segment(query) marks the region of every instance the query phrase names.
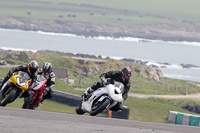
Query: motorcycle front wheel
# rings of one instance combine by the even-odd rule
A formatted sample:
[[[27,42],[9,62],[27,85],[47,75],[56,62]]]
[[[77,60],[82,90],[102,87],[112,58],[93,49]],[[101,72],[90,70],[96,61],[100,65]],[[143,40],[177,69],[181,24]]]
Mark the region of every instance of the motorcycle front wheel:
[[[76,108],[76,113],[80,115],[82,115],[86,112],[82,111],[81,107],[82,101]]]
[[[100,113],[105,110],[108,105],[109,107],[110,101],[107,97],[103,102],[97,105],[94,104],[90,113],[91,116],[94,116],[98,114],[99,113]],[[93,107],[96,106],[98,107]]]
[[[16,97],[17,93],[18,92],[14,89],[13,89],[9,90],[9,91],[6,95],[1,101],[0,106],[5,106],[9,103],[14,101],[15,99],[14,98]]]
[[[24,109],[28,109],[28,108],[32,101],[33,95],[31,93],[31,95],[25,98],[24,103],[22,107]]]

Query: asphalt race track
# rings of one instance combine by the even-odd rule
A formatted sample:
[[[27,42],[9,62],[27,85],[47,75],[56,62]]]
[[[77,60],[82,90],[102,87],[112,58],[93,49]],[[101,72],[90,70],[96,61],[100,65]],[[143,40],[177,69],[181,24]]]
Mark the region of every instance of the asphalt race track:
[[[54,112],[40,111],[20,109],[14,108],[0,107],[0,133],[173,133],[177,132],[186,133],[200,133],[200,127],[178,126],[180,125],[162,124],[156,123],[144,122],[129,120],[116,119],[90,116],[83,115],[83,116],[73,114],[59,113]]]

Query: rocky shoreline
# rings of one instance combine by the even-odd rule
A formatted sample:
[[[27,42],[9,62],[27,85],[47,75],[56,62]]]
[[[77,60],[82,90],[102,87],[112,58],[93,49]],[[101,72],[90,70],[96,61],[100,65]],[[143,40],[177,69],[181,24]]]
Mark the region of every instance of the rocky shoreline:
[[[10,18],[2,19],[0,23],[0,28],[9,29],[16,29],[28,31],[37,31],[52,32],[57,33],[74,34],[78,36],[92,37],[96,37],[101,36],[117,38],[124,37],[141,38],[145,40],[143,41],[147,41],[144,39],[151,40],[174,41],[179,41],[179,42],[183,41],[192,42],[200,42],[200,33],[195,32],[191,34],[190,32],[184,31],[179,31],[177,28],[177,33],[173,33],[161,31],[157,31],[151,30],[153,31],[147,31],[144,29],[127,29],[119,27],[112,25],[105,24],[101,25],[96,24],[92,24],[85,22],[62,21],[60,20],[31,20],[26,20],[22,18],[12,17],[8,17]]]

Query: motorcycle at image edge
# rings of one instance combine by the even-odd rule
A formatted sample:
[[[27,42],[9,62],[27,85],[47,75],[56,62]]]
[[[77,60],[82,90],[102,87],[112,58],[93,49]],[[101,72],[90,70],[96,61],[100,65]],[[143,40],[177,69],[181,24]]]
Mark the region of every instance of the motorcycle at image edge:
[[[114,81],[114,84],[109,84],[105,86],[98,89],[91,94],[90,95],[86,101],[84,101],[82,100],[80,104],[76,107],[76,113],[80,115],[82,115],[87,112],[88,113],[92,116],[94,116],[104,111],[104,110],[108,110],[113,107],[119,102],[123,102],[124,100],[122,96],[122,94],[124,90],[124,85],[122,83]]]
[[[37,75],[37,78],[36,85],[31,91],[31,97],[26,97],[24,100],[24,104],[22,108],[27,109],[34,109],[38,107],[40,102],[43,98],[44,94],[44,90],[46,86],[46,82],[47,82],[46,78],[43,78],[45,77],[41,75]]]
[[[29,75],[28,74],[28,73],[20,71],[19,71],[15,73],[10,77],[11,78],[7,81],[6,81],[2,87],[1,91],[0,92],[0,106],[5,106],[9,103],[14,102],[17,98],[21,97],[22,94],[27,90],[28,90],[31,79]]]

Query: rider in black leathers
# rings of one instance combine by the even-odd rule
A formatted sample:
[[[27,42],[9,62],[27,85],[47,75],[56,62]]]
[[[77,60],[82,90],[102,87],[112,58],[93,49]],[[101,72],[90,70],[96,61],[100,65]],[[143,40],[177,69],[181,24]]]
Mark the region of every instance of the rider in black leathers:
[[[105,86],[107,84],[111,84],[115,83],[112,81],[117,81],[123,83],[125,87],[125,89],[122,95],[124,100],[126,100],[128,96],[128,93],[130,89],[131,85],[130,76],[131,78],[131,70],[129,68],[125,67],[120,71],[115,70],[111,71],[110,71],[106,73],[101,74],[100,76],[101,82],[97,82],[92,86],[86,89],[86,90],[82,96],[82,97],[84,101],[87,100],[87,99],[89,95],[90,94],[99,88]],[[121,110],[122,104],[123,103],[118,103],[117,105],[112,108],[111,109],[111,110],[116,111]]]
[[[21,65],[17,67],[11,68],[6,76],[3,81],[0,87],[0,89],[1,89],[6,81],[12,76],[14,72],[22,71],[28,73],[32,80],[31,84],[30,84],[29,88],[22,96],[22,97],[26,97],[30,96],[31,92],[30,92],[33,88],[35,85],[37,79],[37,75],[36,72],[38,68],[38,63],[36,61],[32,61],[27,65]]]
[[[43,68],[38,70],[38,74],[43,75],[47,80],[46,86],[47,85],[44,90],[44,96],[42,100],[41,101],[42,103],[45,99],[49,99],[53,97],[53,88],[55,85],[55,73],[53,72],[51,63],[47,62],[43,65]]]

